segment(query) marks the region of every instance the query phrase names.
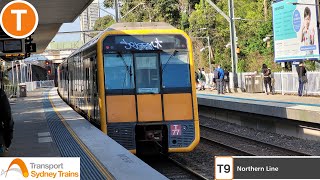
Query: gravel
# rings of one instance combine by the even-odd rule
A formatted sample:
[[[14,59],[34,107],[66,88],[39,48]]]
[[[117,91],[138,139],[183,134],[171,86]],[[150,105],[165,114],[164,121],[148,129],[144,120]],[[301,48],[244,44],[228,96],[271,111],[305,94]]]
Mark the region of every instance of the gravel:
[[[283,135],[271,132],[263,131],[234,124],[219,120],[207,118],[201,118],[201,115],[200,117],[200,124],[201,124],[217,128],[217,129],[236,134],[246,137],[264,142],[271,144],[277,145],[291,150],[300,152],[313,155],[315,156],[319,156],[320,154],[320,142],[317,141],[301,139],[294,137]]]
[[[209,143],[200,141],[199,145],[191,152],[187,153],[174,153],[170,154],[170,157],[200,174],[205,177],[209,179],[213,179],[214,173],[214,156],[240,156],[239,152],[237,152],[215,145],[213,145]]]
[[[176,153],[170,154],[170,157],[175,160],[195,171],[207,178],[212,180],[214,173],[213,169],[214,167],[214,156],[221,154],[221,149],[203,144],[200,143],[192,152],[186,153]],[[232,154],[228,153],[223,154],[226,156],[230,156]]]
[[[215,128],[220,130],[236,134],[246,137],[278,146],[295,151],[316,156],[320,156],[320,142],[317,141],[301,139],[294,137],[283,135],[271,132],[263,131],[230,123],[223,121],[210,118],[204,117],[200,115],[200,124]],[[212,179],[214,175],[214,156],[232,156],[236,155],[231,153],[225,149],[220,147],[216,147],[205,143],[200,142],[198,146],[191,152],[187,153],[174,153],[169,156],[181,163],[198,172],[209,179]],[[271,154],[267,153],[266,156]],[[273,155],[279,155],[278,153]]]

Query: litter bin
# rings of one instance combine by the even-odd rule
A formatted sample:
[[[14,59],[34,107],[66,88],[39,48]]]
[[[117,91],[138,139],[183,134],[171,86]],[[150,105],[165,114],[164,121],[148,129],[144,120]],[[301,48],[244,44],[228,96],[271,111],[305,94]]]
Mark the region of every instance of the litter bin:
[[[246,91],[249,93],[256,93],[263,92],[263,77],[259,75],[246,75],[245,78],[245,83]]]
[[[255,79],[254,75],[245,75],[245,84],[246,92],[250,93],[254,93],[255,91]]]
[[[20,94],[20,97],[26,97],[27,95],[26,90],[27,92],[26,85],[19,85],[20,92],[19,90]]]

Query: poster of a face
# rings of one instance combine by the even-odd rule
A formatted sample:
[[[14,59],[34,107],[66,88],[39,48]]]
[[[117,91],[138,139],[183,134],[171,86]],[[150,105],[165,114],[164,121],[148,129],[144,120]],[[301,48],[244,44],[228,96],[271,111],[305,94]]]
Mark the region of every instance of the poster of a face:
[[[283,0],[273,5],[273,19],[275,54],[275,61],[290,61],[310,59],[320,59],[319,46],[319,33],[317,27],[317,21],[318,15],[316,3],[317,0]],[[292,3],[297,3],[297,5],[293,5]]]

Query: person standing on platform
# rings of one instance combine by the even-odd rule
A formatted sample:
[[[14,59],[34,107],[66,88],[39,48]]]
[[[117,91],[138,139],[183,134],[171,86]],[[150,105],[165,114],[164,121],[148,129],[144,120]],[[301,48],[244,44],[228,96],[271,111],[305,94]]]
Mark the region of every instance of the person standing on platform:
[[[199,76],[200,82],[199,80],[200,86],[200,90],[205,90],[206,78],[204,68],[201,69],[203,70],[199,69],[199,72],[200,70],[199,74],[200,78]]]
[[[198,74],[199,73],[195,72],[195,76],[196,88],[198,88],[199,80]]]
[[[264,77],[265,92],[268,96],[269,95],[267,87],[269,84],[269,89],[272,94],[273,94],[271,83],[271,69],[266,66],[268,65],[264,64],[262,66],[262,73]]]
[[[306,74],[307,72],[306,70],[303,62],[300,62],[298,67],[296,68],[297,70],[299,81],[298,95],[301,96],[303,95],[304,84],[307,83],[307,78]]]
[[[216,70],[218,71],[218,79],[216,79],[217,87],[218,94],[224,94],[224,71],[219,64]]]
[[[9,101],[3,89],[1,87],[0,89],[0,157],[5,155],[8,150],[9,146],[10,147],[13,136],[14,121],[13,121],[11,113],[11,109]]]
[[[230,80],[229,77],[229,72],[227,66],[224,71],[224,92],[227,92],[228,89],[228,93],[232,93],[231,92],[229,81]]]
[[[204,85],[206,81],[205,75],[201,70],[199,67],[198,72],[198,79],[199,83],[198,87],[199,85],[199,90],[205,90]]]

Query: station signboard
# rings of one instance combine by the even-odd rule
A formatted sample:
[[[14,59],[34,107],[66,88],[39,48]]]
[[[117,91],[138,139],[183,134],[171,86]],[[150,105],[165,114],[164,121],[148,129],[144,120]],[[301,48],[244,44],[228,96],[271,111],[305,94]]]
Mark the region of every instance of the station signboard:
[[[318,18],[318,13],[317,0],[278,0],[272,5],[273,17],[274,48],[275,61],[278,62],[298,61],[305,60],[320,60],[319,39],[319,30],[317,26]]]

